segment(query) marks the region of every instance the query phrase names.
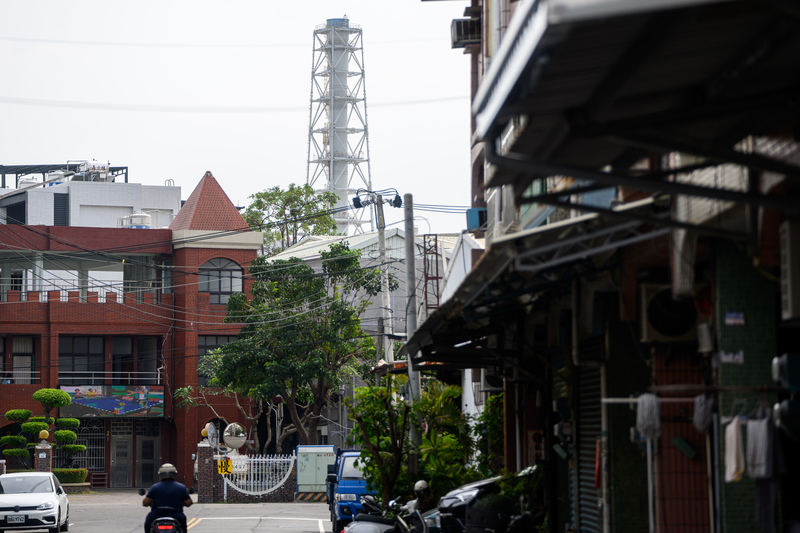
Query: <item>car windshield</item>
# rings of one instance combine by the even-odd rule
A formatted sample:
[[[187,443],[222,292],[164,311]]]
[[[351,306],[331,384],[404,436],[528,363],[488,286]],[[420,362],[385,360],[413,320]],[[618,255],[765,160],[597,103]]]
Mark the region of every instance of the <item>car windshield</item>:
[[[356,457],[345,457],[342,469],[342,479],[362,479],[363,475],[359,468],[354,463],[360,458]]]
[[[53,491],[50,479],[46,476],[5,476],[0,478],[0,493],[7,494],[36,493],[47,493]]]

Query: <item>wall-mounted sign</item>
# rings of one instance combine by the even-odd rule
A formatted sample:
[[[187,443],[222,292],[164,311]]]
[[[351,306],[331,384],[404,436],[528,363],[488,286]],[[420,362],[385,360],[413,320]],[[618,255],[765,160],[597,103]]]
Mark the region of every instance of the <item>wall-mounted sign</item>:
[[[88,417],[164,417],[164,387],[147,385],[138,386],[120,385],[88,385],[86,386],[63,386],[59,388],[71,395],[72,403],[60,409],[60,416],[77,418]]]
[[[724,322],[725,326],[745,326],[745,316],[744,312],[729,311],[725,313]]]
[[[719,352],[720,363],[744,364],[744,354],[743,350],[740,350],[736,352]]]

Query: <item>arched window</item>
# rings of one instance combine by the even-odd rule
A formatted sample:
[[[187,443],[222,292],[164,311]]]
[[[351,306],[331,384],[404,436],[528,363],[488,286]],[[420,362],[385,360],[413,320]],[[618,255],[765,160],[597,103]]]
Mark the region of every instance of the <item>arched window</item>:
[[[231,294],[235,293],[242,292],[243,288],[242,282],[243,272],[241,267],[234,262],[223,258],[214,258],[202,265],[199,272],[199,292],[206,292],[210,293],[210,304],[226,304]]]

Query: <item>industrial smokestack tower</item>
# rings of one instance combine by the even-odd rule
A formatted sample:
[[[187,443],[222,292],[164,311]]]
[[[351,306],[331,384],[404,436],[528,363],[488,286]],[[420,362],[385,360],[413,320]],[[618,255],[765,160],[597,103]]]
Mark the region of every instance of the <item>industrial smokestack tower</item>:
[[[330,19],[315,29],[312,64],[307,183],[316,190],[334,192],[338,197],[334,216],[340,233],[349,235],[374,230],[373,209],[353,209],[351,199],[359,189],[372,190],[370,171],[362,34],[360,27],[351,24],[346,17]]]

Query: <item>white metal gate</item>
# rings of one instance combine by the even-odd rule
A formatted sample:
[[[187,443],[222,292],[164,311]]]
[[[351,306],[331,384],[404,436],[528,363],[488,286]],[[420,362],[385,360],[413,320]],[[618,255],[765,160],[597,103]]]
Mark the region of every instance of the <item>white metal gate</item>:
[[[259,455],[255,456],[245,455],[230,456],[233,473],[224,476],[225,484],[242,493],[256,496],[268,494],[280,488],[288,479],[292,473],[296,460],[296,455]]]

